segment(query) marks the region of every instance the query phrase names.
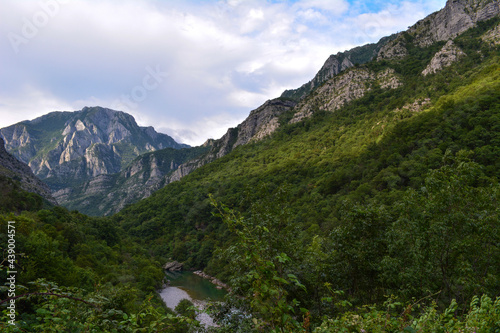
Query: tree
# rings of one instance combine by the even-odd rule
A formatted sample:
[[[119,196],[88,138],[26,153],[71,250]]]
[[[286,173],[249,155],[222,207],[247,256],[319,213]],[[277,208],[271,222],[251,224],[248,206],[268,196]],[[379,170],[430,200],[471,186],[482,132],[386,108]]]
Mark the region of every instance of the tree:
[[[399,290],[408,297],[413,296],[418,297],[441,290],[441,298],[447,304],[454,298],[462,304],[473,296],[482,293],[498,294],[500,270],[500,210],[499,205],[500,187],[496,180],[485,177],[479,165],[471,161],[467,152],[461,150],[455,158],[450,158],[450,154],[445,154],[443,166],[439,169],[431,171],[425,181],[425,186],[418,190],[409,189],[396,206],[397,217],[388,232],[387,237],[389,252],[383,262],[386,280],[395,290]]]
[[[237,293],[244,295],[257,327],[266,328],[272,332],[299,331],[302,327],[298,320],[299,302],[295,299],[288,299],[292,288],[304,288],[291,269],[294,245],[293,240],[294,227],[290,222],[290,215],[286,207],[286,192],[282,187],[270,194],[264,186],[260,192],[262,196],[251,204],[251,213],[250,217],[244,217],[225,206],[218,203],[211,197],[212,204],[218,209],[219,215],[236,236],[237,240],[234,245],[228,247],[224,252],[224,256],[233,269],[232,285]]]

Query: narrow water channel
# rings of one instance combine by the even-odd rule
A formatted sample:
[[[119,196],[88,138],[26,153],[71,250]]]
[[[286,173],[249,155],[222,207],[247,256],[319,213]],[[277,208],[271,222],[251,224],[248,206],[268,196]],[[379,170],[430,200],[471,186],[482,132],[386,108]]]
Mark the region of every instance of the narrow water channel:
[[[191,272],[167,272],[166,275],[167,279],[170,280],[170,285],[160,291],[160,296],[168,307],[174,310],[175,308],[182,299],[187,299],[193,302],[199,309],[203,309],[204,305],[209,301],[222,301],[226,291],[217,289],[211,282],[196,275]],[[206,326],[214,326],[213,320],[207,314],[200,311],[196,319]]]

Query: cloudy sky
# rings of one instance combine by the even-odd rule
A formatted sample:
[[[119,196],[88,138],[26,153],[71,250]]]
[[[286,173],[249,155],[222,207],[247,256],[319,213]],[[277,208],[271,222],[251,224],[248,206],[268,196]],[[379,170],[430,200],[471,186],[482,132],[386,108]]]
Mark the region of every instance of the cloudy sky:
[[[269,99],[277,97],[286,89],[297,88],[311,79],[330,55],[364,44],[378,41],[381,37],[403,30],[425,16],[444,7],[446,0],[368,0],[213,0],[100,0],[0,0],[0,128],[54,111],[75,111],[87,106],[102,106],[124,111],[133,115],[141,126],[153,126],[159,131],[173,136],[177,141],[195,145],[201,144],[208,138],[218,138],[247,117],[248,113]]]

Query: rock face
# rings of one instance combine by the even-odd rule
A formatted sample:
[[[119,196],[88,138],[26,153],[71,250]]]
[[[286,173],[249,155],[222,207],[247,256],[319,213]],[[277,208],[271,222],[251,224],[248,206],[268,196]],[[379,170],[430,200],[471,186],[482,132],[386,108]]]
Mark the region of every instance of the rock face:
[[[174,261],[172,262],[166,263],[163,267],[164,270],[173,271],[181,271],[183,267],[183,264],[176,261]]]
[[[126,205],[147,197],[165,185],[165,177],[178,169],[180,165],[201,155],[209,150],[211,146],[207,146],[179,149],[168,148],[140,155],[119,173],[113,174],[100,175],[71,187],[55,191],[53,195],[69,209],[76,209],[88,215],[111,215],[121,210]]]
[[[396,40],[392,41],[385,45],[384,46],[380,51],[377,57],[377,61],[380,61],[386,59],[393,59],[402,58],[409,54],[406,47],[406,43],[400,38],[398,38],[402,35],[400,34]]]
[[[445,67],[447,67],[460,59],[462,57],[467,55],[450,40],[446,44],[439,52],[435,54],[428,66],[426,67],[422,73],[425,76],[429,74],[433,74],[441,70]]]
[[[315,91],[315,96],[300,103],[295,109],[297,110],[290,123],[296,123],[310,116],[317,110],[334,111],[340,108],[351,101],[362,97],[377,84],[384,89],[394,89],[402,85],[395,72],[391,69],[384,70],[378,73],[362,68],[355,68],[347,71],[331,79]]]
[[[445,41],[454,38],[468,29],[476,25],[476,23],[490,19],[500,14],[500,3],[496,0],[448,0],[445,7],[441,10],[420,21],[409,29],[409,33],[414,35],[419,46],[426,46],[439,41]]]
[[[320,86],[325,82],[345,70],[357,64],[364,64],[374,59],[382,48],[396,36],[395,35],[382,38],[378,43],[366,45],[354,48],[348,51],[340,52],[335,55],[331,55],[326,61],[322,67],[312,80],[297,89],[287,90],[283,93],[281,97],[291,98],[296,100],[300,100],[306,97],[311,91]]]
[[[230,128],[223,137],[217,140],[210,140],[211,147],[207,153],[196,159],[187,162],[181,165],[171,174],[165,177],[164,185],[178,180],[200,167],[226,155],[238,146],[250,143],[250,142],[260,140],[274,132],[279,126],[278,117],[292,108],[298,103],[291,100],[280,98],[269,100],[260,107],[252,111],[249,116],[239,125],[235,128]]]
[[[447,41],[456,37],[470,28],[475,26],[479,22],[487,20],[500,15],[500,4],[498,0],[448,0],[445,7],[441,10],[430,15],[419,21],[405,32],[399,33],[395,39],[381,48],[377,57],[377,60],[401,58],[407,55],[407,47],[406,43],[410,40],[416,45],[420,47],[425,47],[440,41]]]
[[[482,36],[482,40],[485,42],[490,43],[494,45],[499,45],[500,43],[500,24],[494,28],[488,31]]]
[[[3,139],[0,138],[0,175],[8,177],[19,181],[22,189],[26,191],[35,193],[41,196],[51,203],[57,206],[57,201],[52,196],[49,187],[34,175],[29,166],[23,163],[10,154],[5,149]]]
[[[238,126],[238,135],[233,147],[246,144],[252,140],[258,140],[273,133],[279,126],[278,117],[285,112],[295,106],[295,101],[275,99],[268,101],[260,107],[252,111],[248,117]]]
[[[88,180],[95,176],[117,173],[137,156],[143,153],[169,147],[176,148],[182,148],[187,146],[176,143],[170,136],[157,133],[152,127],[144,128],[137,125],[133,117],[125,113],[98,107],[87,108],[74,112],[54,112],[30,121],[26,121],[4,128],[0,129],[0,135],[5,141],[7,150],[23,162],[28,164],[35,174],[46,182],[52,190],[60,190],[78,182]]]

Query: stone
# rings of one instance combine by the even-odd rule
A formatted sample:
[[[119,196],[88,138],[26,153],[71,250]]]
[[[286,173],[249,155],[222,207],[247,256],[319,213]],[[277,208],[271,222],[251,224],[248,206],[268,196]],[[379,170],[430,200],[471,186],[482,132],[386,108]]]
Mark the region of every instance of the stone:
[[[422,73],[422,75],[426,76],[430,74],[433,74],[437,72],[442,70],[442,69],[451,65],[462,57],[466,56],[466,54],[450,40],[445,45],[441,50],[434,55],[429,64]]]
[[[173,271],[181,271],[183,267],[183,264],[176,261],[174,261],[172,262],[166,263],[163,267],[164,270]]]

